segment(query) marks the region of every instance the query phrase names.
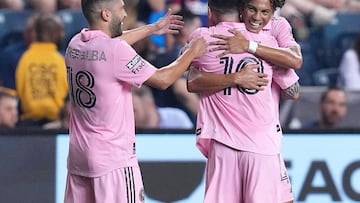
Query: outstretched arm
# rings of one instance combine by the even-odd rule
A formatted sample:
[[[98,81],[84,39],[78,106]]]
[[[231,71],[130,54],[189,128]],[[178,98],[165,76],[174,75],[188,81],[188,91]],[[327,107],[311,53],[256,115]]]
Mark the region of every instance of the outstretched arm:
[[[239,72],[235,73],[227,74],[222,74],[210,73],[198,70],[197,68],[193,67],[190,68],[187,80],[187,87],[189,92],[194,92],[198,93],[207,92],[216,92],[232,86],[239,85],[244,88],[249,89],[259,90],[263,90],[264,88],[268,83],[267,75],[263,73],[259,73],[254,70],[258,68],[258,64],[249,64]]]
[[[157,21],[155,23],[142,26],[141,27],[126,31],[124,31],[123,35],[118,38],[125,40],[129,44],[131,45],[140,40],[144,38],[154,34],[158,35],[165,34],[178,34],[179,32],[178,30],[183,28],[184,24],[182,20],[182,16],[178,15],[173,15],[171,9],[168,9],[168,10],[165,16],[161,18]]]
[[[170,64],[164,67],[157,69],[156,72],[144,83],[155,88],[161,89],[163,90],[167,88],[183,75],[183,74],[189,67],[192,61],[196,58],[204,54],[207,49],[207,45],[206,40],[202,37],[197,38],[193,38],[189,44],[189,48],[184,51],[177,59]]]
[[[272,47],[261,44],[257,44],[257,48],[254,50],[249,49],[250,44],[250,40],[246,39],[241,32],[235,29],[231,29],[228,31],[234,35],[232,36],[219,35],[217,34],[212,36],[221,40],[215,41],[210,43],[210,45],[217,45],[209,51],[223,50],[225,51],[218,56],[220,57],[230,53],[240,53],[249,52],[271,63],[280,67],[287,68],[291,68],[296,70],[301,68],[302,62],[302,57],[300,47],[296,46],[289,47],[285,48]]]

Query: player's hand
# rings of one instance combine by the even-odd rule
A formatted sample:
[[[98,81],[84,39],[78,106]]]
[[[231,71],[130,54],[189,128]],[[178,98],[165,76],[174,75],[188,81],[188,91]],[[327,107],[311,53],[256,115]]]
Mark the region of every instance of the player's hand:
[[[189,50],[192,51],[194,58],[202,56],[207,51],[207,47],[208,45],[206,41],[203,37],[197,37],[199,38],[194,38],[186,45]]]
[[[178,34],[180,29],[182,29],[184,26],[183,17],[179,15],[173,15],[171,9],[168,9],[168,10],[165,16],[161,18],[156,22],[154,24],[154,30],[155,28],[154,34],[158,35],[165,34]]]
[[[236,74],[236,76],[235,83],[242,87],[246,89],[255,90],[264,90],[264,86],[267,86],[269,82],[267,78],[267,74],[258,72],[257,69],[260,66],[257,64],[248,64]]]
[[[223,52],[216,57],[221,57],[225,55],[230,53],[234,54],[247,52],[249,44],[249,42],[241,32],[235,29],[230,29],[229,32],[233,34],[233,36],[227,36],[218,34],[210,35],[213,37],[219,39],[219,40],[211,42],[208,44],[216,47],[211,48],[210,51],[214,51],[223,50],[225,51]]]

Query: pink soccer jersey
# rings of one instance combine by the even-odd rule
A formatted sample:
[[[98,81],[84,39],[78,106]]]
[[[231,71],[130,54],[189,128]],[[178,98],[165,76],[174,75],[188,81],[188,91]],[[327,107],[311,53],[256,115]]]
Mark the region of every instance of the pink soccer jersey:
[[[127,43],[121,40],[111,38],[101,31],[92,31],[85,29],[71,40],[66,51],[65,61],[67,66],[69,89],[69,95],[71,99],[72,110],[70,116],[70,144],[68,160],[68,169],[70,173],[88,177],[97,177],[115,169],[126,166],[137,166],[137,162],[135,152],[135,132],[131,88],[133,86],[141,86],[157,69],[140,57]]]
[[[273,17],[269,23],[264,27],[262,31],[266,33],[275,37],[278,43],[279,47],[285,47],[300,46],[295,40],[292,33],[292,29],[290,25],[286,19],[282,17]],[[279,120],[279,113],[278,109],[280,101],[280,94],[281,90],[285,89],[297,82],[299,78],[294,69],[290,69],[274,67],[272,90],[274,101],[276,105],[276,115]]]
[[[272,98],[271,83],[265,87],[265,91],[254,91],[243,89],[239,87],[232,87],[216,93],[202,93],[200,99],[200,106],[197,121],[197,145],[204,155],[207,156],[208,146],[210,139],[214,139],[222,143],[235,149],[270,155],[278,154],[280,151],[281,133],[277,128],[278,121],[275,114],[275,104]],[[227,74],[240,71],[247,63],[257,63],[261,65],[258,71],[265,72],[270,79],[273,74],[272,66],[265,61],[249,53],[237,54],[230,54],[220,58],[216,57],[220,52],[209,52],[195,60],[192,65],[206,72],[211,72],[221,74]],[[216,40],[209,35],[219,34],[230,35],[227,30],[234,28],[240,30],[247,38],[269,46],[278,46],[274,37],[261,33],[257,34],[248,32],[243,23],[224,22],[209,28],[199,28],[191,35],[194,37],[201,35],[209,42]]]
[[[295,40],[292,33],[292,29],[289,23],[285,18],[281,17],[273,17],[270,21],[262,30],[264,33],[266,32],[271,35],[275,37],[277,42],[278,42],[279,47],[281,47],[299,46],[299,45]]]

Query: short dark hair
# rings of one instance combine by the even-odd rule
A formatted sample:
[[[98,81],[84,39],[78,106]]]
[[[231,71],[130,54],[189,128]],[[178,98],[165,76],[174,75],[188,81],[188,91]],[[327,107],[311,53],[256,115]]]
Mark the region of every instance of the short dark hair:
[[[179,15],[183,17],[183,21],[185,22],[185,25],[187,21],[188,22],[198,17],[197,15],[196,15],[188,9],[186,8],[181,9],[178,13],[175,14],[178,15]]]
[[[34,28],[36,33],[36,37],[38,41],[43,42],[51,42],[49,41],[56,42],[56,43],[63,38],[64,27],[63,23],[60,18],[60,17],[54,14],[46,13],[40,13],[35,20],[34,24]]]
[[[208,0],[208,6],[214,11],[221,15],[222,15],[233,12],[238,12],[238,7],[237,9],[238,1],[240,0]]]
[[[345,90],[343,88],[335,86],[331,86],[323,92],[320,99],[320,103],[324,103],[324,102],[327,97],[329,92],[334,91],[340,91],[345,93]]]
[[[111,3],[115,1],[113,0],[81,0],[81,6],[84,17],[85,17],[90,25],[94,23],[97,17],[96,12],[96,11],[99,7],[105,3]]]

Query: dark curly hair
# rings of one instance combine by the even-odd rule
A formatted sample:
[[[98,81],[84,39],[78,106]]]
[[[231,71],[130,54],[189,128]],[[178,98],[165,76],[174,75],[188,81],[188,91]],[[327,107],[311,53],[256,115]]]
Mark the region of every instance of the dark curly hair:
[[[269,0],[271,5],[274,11],[275,10],[278,8],[282,8],[284,5],[286,0]],[[245,8],[245,7],[248,3],[252,1],[253,0],[239,0],[238,2],[239,8]]]

